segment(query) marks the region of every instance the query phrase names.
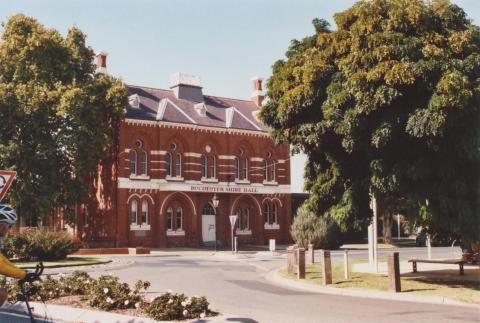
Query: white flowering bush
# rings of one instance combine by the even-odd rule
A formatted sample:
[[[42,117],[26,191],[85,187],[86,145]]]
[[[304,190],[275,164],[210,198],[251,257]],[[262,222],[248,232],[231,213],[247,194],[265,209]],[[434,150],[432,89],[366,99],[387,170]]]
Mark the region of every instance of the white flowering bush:
[[[209,303],[205,297],[188,297],[183,294],[177,294],[169,291],[155,298],[149,303],[145,305],[144,310],[150,317],[156,320],[179,320],[197,318],[202,318],[210,314]]]
[[[123,309],[136,309],[143,312],[150,317],[156,320],[181,320],[199,318],[215,315],[209,308],[209,304],[206,298],[197,296],[189,297],[183,294],[177,294],[170,290],[163,294],[148,301],[145,300],[145,294],[150,285],[148,281],[138,280],[132,289],[127,283],[120,281],[118,277],[111,275],[104,275],[96,279],[81,270],[68,275],[59,274],[58,277],[46,276],[40,281],[36,281],[33,285],[25,284],[26,291],[34,288],[35,292],[31,299],[37,301],[45,301],[64,296],[78,295],[91,306],[97,308],[108,311]],[[9,301],[13,303],[24,300],[16,280],[0,278],[0,287],[5,288],[9,295]]]
[[[109,311],[115,309],[140,308],[144,302],[144,294],[151,284],[147,281],[138,280],[133,289],[126,283],[120,282],[118,277],[110,275],[104,275],[93,281],[90,288],[89,287],[88,296],[89,304],[94,307]]]

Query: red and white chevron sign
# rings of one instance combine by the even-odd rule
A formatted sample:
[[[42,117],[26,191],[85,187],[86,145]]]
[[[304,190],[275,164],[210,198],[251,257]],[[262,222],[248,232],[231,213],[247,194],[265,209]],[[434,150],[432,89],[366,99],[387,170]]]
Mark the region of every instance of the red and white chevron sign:
[[[12,182],[16,175],[16,171],[10,171],[0,170],[0,201],[1,201],[9,188]]]

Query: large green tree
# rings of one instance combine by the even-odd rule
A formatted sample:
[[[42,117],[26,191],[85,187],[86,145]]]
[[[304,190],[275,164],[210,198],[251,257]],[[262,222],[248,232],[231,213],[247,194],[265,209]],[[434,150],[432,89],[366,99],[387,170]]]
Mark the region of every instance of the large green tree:
[[[273,64],[273,74],[267,83],[268,101],[260,113],[263,121],[273,128],[272,136],[278,140],[290,142],[296,151],[304,151],[308,157],[305,177],[306,187],[312,194],[308,205],[320,214],[327,214],[335,219],[344,230],[364,224],[371,214],[369,207],[370,194],[377,196],[382,214],[392,214],[402,209],[416,221],[433,232],[447,232],[453,236],[468,239],[477,239],[480,232],[479,224],[480,108],[480,32],[478,27],[473,25],[462,9],[446,0],[374,0],[360,1],[345,11],[334,15],[337,30],[330,31],[326,23],[318,20],[314,21],[316,34],[301,41],[293,41],[284,59]]]
[[[127,91],[122,82],[106,75],[95,75],[93,50],[85,45],[86,36],[77,28],[71,28],[65,38],[56,30],[46,28],[33,18],[19,14],[9,18],[4,24],[0,45],[0,169],[17,170],[17,177],[10,191],[7,199],[28,222],[35,223],[37,219],[50,215],[55,208],[64,208],[66,215],[71,215],[75,205],[82,202],[92,191],[97,166],[101,160],[110,157],[116,148],[118,124],[127,101]]]

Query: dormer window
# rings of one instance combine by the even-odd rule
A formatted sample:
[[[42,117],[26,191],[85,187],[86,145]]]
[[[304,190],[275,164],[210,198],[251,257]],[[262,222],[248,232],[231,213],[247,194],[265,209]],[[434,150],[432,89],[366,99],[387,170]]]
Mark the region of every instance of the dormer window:
[[[130,95],[128,99],[129,100],[129,104],[131,108],[136,108],[136,109],[140,108],[140,104],[141,102],[139,97],[138,94],[132,94],[134,95]]]
[[[194,108],[198,115],[203,116],[205,117],[208,110],[207,111],[206,105],[202,102],[194,105]]]

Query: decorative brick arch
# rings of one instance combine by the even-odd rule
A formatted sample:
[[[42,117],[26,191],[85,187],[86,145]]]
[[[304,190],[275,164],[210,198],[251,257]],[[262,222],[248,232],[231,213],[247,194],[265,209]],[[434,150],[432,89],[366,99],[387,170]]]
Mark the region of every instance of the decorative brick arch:
[[[148,194],[143,194],[141,195],[136,193],[132,193],[127,200],[126,204],[130,204],[129,203],[133,197],[135,197],[139,200],[144,199],[142,198],[147,197],[154,206],[155,203],[152,197]]]
[[[248,197],[249,197],[254,200],[258,208],[258,210],[261,217],[262,213],[262,209],[260,204],[258,201],[253,195],[249,194],[244,194],[246,195],[239,195],[234,201],[230,210],[230,214],[228,215],[234,214],[234,210],[238,203],[238,202],[241,198]]]
[[[283,204],[280,199],[276,197],[270,198],[271,197],[267,197],[263,199],[261,203],[263,205],[265,201],[269,201],[272,202],[277,201],[281,208],[282,206],[283,208]]]
[[[163,201],[160,208],[160,215],[163,214],[164,208],[167,203],[170,200],[174,197],[175,197],[176,194],[181,195],[189,201],[195,217],[197,214],[196,208],[194,203],[193,201],[186,193],[182,192],[173,192],[167,196]]]

